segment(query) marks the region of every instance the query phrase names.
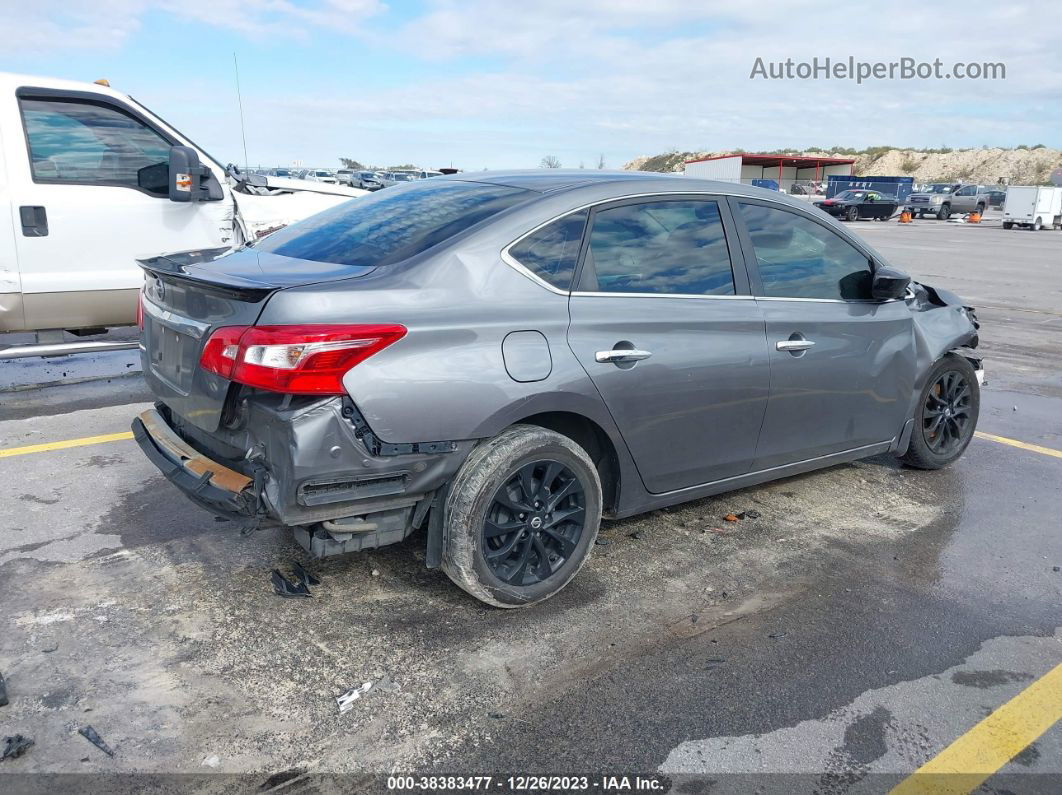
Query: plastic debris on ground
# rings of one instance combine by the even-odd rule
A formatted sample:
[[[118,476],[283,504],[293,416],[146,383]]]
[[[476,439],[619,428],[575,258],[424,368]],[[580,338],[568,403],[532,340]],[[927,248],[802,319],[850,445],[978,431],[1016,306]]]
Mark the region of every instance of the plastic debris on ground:
[[[740,520],[737,515],[732,513],[728,513],[723,517],[725,521],[730,522],[736,522]]]
[[[361,685],[351,689],[336,699],[340,714],[352,709],[355,702],[365,697],[374,691],[395,692],[402,688],[392,680],[389,675],[385,675],[375,682],[365,682]]]
[[[366,682],[361,685],[351,689],[337,698],[336,700],[340,713],[344,713],[352,709],[355,702],[370,692],[373,686],[371,682]]]
[[[79,733],[100,750],[112,758],[116,754],[100,736],[92,726],[87,726],[77,729]]]
[[[296,561],[292,563],[292,570],[299,581],[307,586],[317,586],[321,584],[320,579],[306,571],[303,566]]]
[[[291,568],[295,581],[291,581],[278,569],[274,569],[271,573],[271,581],[275,593],[284,598],[311,598],[310,586],[317,586],[321,584],[320,579],[309,573],[299,562],[293,562]]]
[[[17,735],[5,737],[4,742],[3,749],[0,753],[0,761],[19,757],[29,748],[34,745],[34,739],[19,734],[15,734]]]

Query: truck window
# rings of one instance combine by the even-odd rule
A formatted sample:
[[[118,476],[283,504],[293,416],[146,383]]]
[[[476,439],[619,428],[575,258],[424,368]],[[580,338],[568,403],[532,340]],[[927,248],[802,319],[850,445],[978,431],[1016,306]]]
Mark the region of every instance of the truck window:
[[[128,113],[107,104],[69,99],[59,100],[23,97],[19,99],[29,150],[33,179],[42,182],[121,186],[141,189],[160,196],[167,196],[167,186],[162,184],[143,187],[138,184],[138,172],[143,168],[168,163],[170,143],[158,133]]]

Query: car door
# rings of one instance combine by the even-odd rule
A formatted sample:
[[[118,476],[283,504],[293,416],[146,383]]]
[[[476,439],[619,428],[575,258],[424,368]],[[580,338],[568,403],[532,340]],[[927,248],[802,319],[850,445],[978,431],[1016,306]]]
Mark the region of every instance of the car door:
[[[142,169],[167,163],[170,144],[180,143],[133,109],[104,95],[23,88],[16,94],[26,141],[26,157],[11,167],[26,170],[25,191],[17,204],[35,209],[37,226],[16,228],[16,241],[27,325],[32,328],[62,328],[131,323],[135,316],[135,296],[144,278],[135,260],[169,251],[222,246],[231,241],[233,208],[227,192],[225,201],[176,203],[169,201],[164,169],[154,169],[154,180]]]
[[[799,210],[753,199],[732,199],[753,290],[765,320],[771,368],[771,391],[753,467],[760,470],[889,441],[901,431],[914,387],[915,359],[912,316],[904,300],[871,300],[872,263],[869,255],[826,224]]]
[[[648,492],[661,493],[742,474],[750,469],[767,400],[769,379],[764,321],[749,290],[740,247],[726,201],[720,197],[671,195],[641,198],[594,207],[588,224],[577,287],[570,297],[569,345],[595,385],[621,431]]]
[[[970,212],[974,209],[977,191],[977,186],[973,185],[967,185],[955,192],[952,199],[952,211],[965,213]]]

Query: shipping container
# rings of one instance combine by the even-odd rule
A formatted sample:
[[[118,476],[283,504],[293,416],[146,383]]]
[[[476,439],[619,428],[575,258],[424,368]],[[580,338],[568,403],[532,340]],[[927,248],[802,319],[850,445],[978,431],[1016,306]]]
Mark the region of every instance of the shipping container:
[[[850,189],[859,189],[874,190],[886,194],[896,196],[898,203],[902,204],[912,191],[914,178],[907,176],[846,176],[828,175],[826,198],[832,198],[842,191]]]

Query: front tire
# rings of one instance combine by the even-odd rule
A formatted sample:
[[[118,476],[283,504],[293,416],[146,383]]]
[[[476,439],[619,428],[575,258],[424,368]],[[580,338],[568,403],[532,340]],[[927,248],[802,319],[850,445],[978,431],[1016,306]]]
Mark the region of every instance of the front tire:
[[[947,220],[950,216],[951,210],[950,206],[945,204],[941,206],[937,213],[937,219],[943,221]]]
[[[962,455],[973,436],[979,415],[979,389],[974,368],[967,359],[951,354],[940,360],[931,371],[923,390],[915,416],[915,423],[908,449],[901,459],[910,466],[921,469],[939,469],[952,463]]]
[[[859,212],[858,208],[854,207],[849,207],[845,214],[845,219],[850,222],[854,222],[858,220],[859,216]]]
[[[566,586],[582,567],[597,536],[602,511],[602,491],[599,473],[586,451],[568,437],[538,426],[515,425],[477,447],[454,478],[446,505],[443,569],[458,586],[482,602],[505,608],[525,607],[548,599]]]

